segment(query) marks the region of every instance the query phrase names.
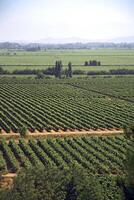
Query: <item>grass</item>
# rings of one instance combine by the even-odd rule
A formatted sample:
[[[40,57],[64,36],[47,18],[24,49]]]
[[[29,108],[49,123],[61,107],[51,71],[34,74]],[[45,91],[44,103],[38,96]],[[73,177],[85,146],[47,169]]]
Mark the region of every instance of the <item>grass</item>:
[[[133,69],[134,67],[133,66],[115,66],[117,65],[133,65],[134,63],[134,50],[108,50],[63,50],[51,50],[36,52],[16,51],[0,51],[0,65],[19,65],[17,66],[3,66],[4,70],[8,70],[11,72],[16,69],[44,69],[48,67],[46,66],[19,66],[22,65],[30,65],[28,64],[35,65],[51,65],[53,66],[56,60],[62,60],[63,64],[67,65],[69,61],[73,63],[72,64],[82,65],[85,61],[94,60],[94,59],[100,61],[102,65],[111,65],[109,64],[116,65],[114,66],[107,66],[95,67],[75,66],[74,65],[73,70],[77,70],[80,69],[85,71],[102,70],[109,71],[107,70],[121,68]],[[14,52],[16,52],[16,55],[14,55]]]

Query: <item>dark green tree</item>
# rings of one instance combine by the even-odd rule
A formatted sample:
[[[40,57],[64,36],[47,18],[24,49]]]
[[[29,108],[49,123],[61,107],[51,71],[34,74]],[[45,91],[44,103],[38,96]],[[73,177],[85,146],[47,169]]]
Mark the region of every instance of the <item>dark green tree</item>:
[[[88,66],[89,65],[87,60],[86,62],[85,60],[85,64],[83,65]]]
[[[127,168],[128,182],[131,187],[133,187],[134,190],[134,152],[128,152],[127,159]],[[133,148],[134,150],[134,146],[133,144]]]
[[[96,177],[91,176],[84,170],[76,167],[74,168],[61,169],[54,167],[53,168],[49,166],[49,167],[42,168],[38,167],[25,170],[21,171],[20,172],[16,178],[15,178],[13,187],[11,189],[0,192],[0,199],[3,200],[58,200],[102,200],[103,198],[102,187]]]
[[[55,64],[55,68],[54,73],[56,78],[61,78],[62,70],[62,61],[56,61]]]
[[[21,136],[22,137],[26,137],[27,132],[27,128],[24,126],[20,128],[19,127],[19,132]]]
[[[72,73],[73,75],[72,68],[72,63],[70,61],[68,64],[68,75],[71,79],[72,77]]]
[[[44,74],[42,72],[38,72],[36,76],[36,79],[43,79],[44,78]]]
[[[123,127],[124,133],[128,139],[129,138],[134,137],[134,125],[130,125],[132,126],[125,126]]]
[[[101,62],[99,60],[97,63],[98,66],[101,66]]]
[[[127,176],[126,180],[122,181],[121,186],[124,193],[125,199],[126,200],[134,200],[134,152],[129,152],[131,151],[127,152],[127,162],[125,163],[126,165],[126,172]],[[133,147],[134,149],[134,144]]]
[[[74,185],[76,189],[77,195],[77,200],[103,200],[103,190],[101,185],[98,180],[97,180],[95,176],[91,175],[88,174],[87,171],[82,171],[84,170],[80,168],[76,170],[73,167],[72,171],[73,175]]]
[[[65,69],[64,73],[65,73],[66,78],[70,77],[68,75],[68,69]]]
[[[66,78],[72,78],[72,73],[73,75],[72,69],[72,65],[70,61],[68,64],[68,69],[65,70],[65,71]]]

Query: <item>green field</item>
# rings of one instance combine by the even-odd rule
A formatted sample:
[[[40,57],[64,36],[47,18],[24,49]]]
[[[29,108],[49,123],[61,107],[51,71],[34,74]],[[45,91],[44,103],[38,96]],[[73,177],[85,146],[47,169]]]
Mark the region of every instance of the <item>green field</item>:
[[[45,130],[49,131],[53,130],[57,131],[62,130],[73,130],[108,129],[121,128],[125,125],[131,125],[134,121],[134,106],[133,102],[134,98],[134,91],[132,86],[134,85],[134,78],[127,76],[122,78],[118,77],[105,78],[101,77],[82,79],[75,78],[71,79],[63,79],[59,80],[55,79],[43,79],[45,80],[28,79],[0,78],[0,121],[1,129],[3,129],[7,132],[13,131],[18,133],[21,127],[26,126],[31,132],[36,130],[41,131]]]
[[[134,140],[129,140],[122,136],[114,136],[104,137],[106,136],[99,137],[96,136],[92,137],[88,137],[66,138],[49,139],[41,140],[43,139],[35,140],[30,140],[27,144],[24,139],[21,139],[18,144],[14,140],[10,140],[8,145],[3,139],[0,143],[0,169],[3,169],[4,171],[15,172],[21,167],[28,168],[32,165],[37,166],[55,166],[59,167],[66,168],[73,164],[74,166],[78,167],[82,167],[88,170],[92,174],[109,175],[107,174],[123,175],[125,172],[124,164],[126,159],[126,152],[129,150],[133,151],[132,145],[134,144]]]
[[[134,87],[133,89],[134,83],[134,76],[113,76],[107,77],[109,76],[103,76],[105,77],[100,77],[84,78],[79,81],[79,79],[77,82],[77,79],[73,79],[68,82],[70,84],[73,86],[83,89],[87,90],[88,91],[92,91],[97,93],[104,94],[108,95],[112,97],[116,97],[123,100],[129,100],[134,102]]]
[[[124,136],[111,136],[107,137],[103,136],[99,137],[95,136],[93,137],[59,138],[53,139],[55,138],[33,140],[29,140],[27,143],[24,139],[20,139],[16,144],[16,141],[10,140],[8,144],[5,140],[0,140],[0,172],[6,173],[7,172],[14,173],[20,171],[20,169],[29,169],[34,166],[36,170],[37,169],[43,168],[47,171],[48,167],[54,169],[59,168],[63,170],[72,169],[69,167],[73,166],[76,169],[80,169],[88,171],[88,173],[91,177],[93,175],[100,183],[104,193],[103,196],[105,200],[122,200],[122,191],[120,186],[117,181],[117,177],[123,177],[126,173],[125,162],[126,164],[126,155],[127,151],[133,151],[134,139],[128,139]]]
[[[3,68],[10,71],[10,72],[16,69],[44,69],[48,67],[46,66],[33,66],[36,65],[51,65],[53,66],[56,60],[62,60],[63,64],[66,65],[70,62],[74,65],[83,65],[85,61],[94,60],[94,59],[100,61],[102,65],[114,65],[112,66],[100,66],[96,67],[88,66],[89,67],[81,66],[73,66],[73,70],[77,70],[80,69],[86,71],[102,70],[107,71],[111,69],[123,69],[121,68],[129,69],[133,69],[134,67],[134,66],[128,66],[130,65],[134,65],[134,50],[73,50],[75,51],[69,50],[62,51],[60,50],[55,51],[50,50],[37,52],[15,51],[2,51],[1,49],[0,54],[0,65],[19,65],[17,66],[3,66]],[[32,66],[26,66],[28,65],[34,65]],[[19,66],[21,65],[26,65],[24,66]],[[121,66],[116,66],[118,65],[123,65]],[[13,54],[16,53],[16,55]]]
[[[49,168],[71,171],[72,167],[88,172],[89,176],[94,176],[100,183],[104,190],[102,195],[105,200],[122,200],[122,192],[121,181],[125,184],[127,173],[126,169],[127,157],[128,152],[134,152],[134,137],[128,137],[123,133],[122,129],[133,125],[134,121],[134,75],[118,75],[90,76],[84,75],[67,78],[63,77],[59,79],[52,76],[40,79],[32,75],[16,75],[4,74],[0,76],[0,167],[0,174],[13,173],[18,175],[21,170],[31,170],[32,166],[43,170]],[[72,66],[73,70],[95,71],[100,70],[108,71],[112,69],[134,69],[134,50],[110,50],[69,50],[63,51],[59,50],[34,52],[14,51],[0,50],[0,64],[5,69],[11,72],[16,69],[45,69],[49,65],[54,66],[55,60],[62,60],[63,64],[67,65],[69,61],[79,66]],[[86,67],[81,65],[86,61],[93,60],[101,61],[102,64],[107,66]],[[110,132],[115,135],[103,136],[99,135],[105,133],[110,134]],[[92,133],[92,136],[86,136],[87,133]],[[98,137],[94,134],[98,131]],[[86,137],[81,134],[85,132]],[[66,133],[69,133],[68,138]],[[4,139],[5,135],[8,138]]]

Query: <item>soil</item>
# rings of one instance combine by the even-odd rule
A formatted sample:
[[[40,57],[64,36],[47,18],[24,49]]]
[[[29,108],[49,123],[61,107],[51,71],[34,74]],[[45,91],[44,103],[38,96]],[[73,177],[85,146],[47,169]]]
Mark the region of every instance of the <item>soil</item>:
[[[123,134],[123,130],[121,129],[118,130],[116,129],[107,130],[109,129],[100,130],[102,129],[95,130],[91,130],[91,129],[88,131],[83,130],[79,131],[77,130],[69,131],[71,130],[63,131],[61,130],[57,131],[57,132],[53,130],[49,132],[44,131],[42,132],[37,131],[37,129],[34,133],[28,132],[25,138],[25,139],[36,138],[34,139],[38,138],[43,137],[43,138],[50,137],[63,137],[80,136],[101,136],[116,135]],[[21,137],[19,133],[15,133],[11,132],[13,133],[2,133],[0,134],[0,138],[5,138],[7,140],[13,139],[15,140],[19,140]]]
[[[11,188],[13,185],[13,179],[18,175],[15,173],[8,173],[3,175],[2,174],[0,181],[0,188]]]

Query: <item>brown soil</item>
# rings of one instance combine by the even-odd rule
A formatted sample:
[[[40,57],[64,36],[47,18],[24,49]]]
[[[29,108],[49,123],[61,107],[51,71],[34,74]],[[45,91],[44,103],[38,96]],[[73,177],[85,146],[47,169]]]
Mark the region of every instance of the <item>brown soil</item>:
[[[43,138],[50,137],[62,137],[79,136],[101,136],[116,135],[123,134],[123,130],[122,129],[116,130],[118,129],[110,129],[112,130],[105,129],[103,130],[100,129],[96,130],[91,130],[87,131],[83,130],[79,131],[78,130],[68,131],[70,130],[64,131],[60,130],[57,132],[53,130],[50,132],[45,132],[47,131],[41,132],[37,131],[33,132],[34,133],[28,132],[25,138],[26,139],[34,138],[38,138],[43,137]],[[0,138],[5,138],[7,140],[13,139],[17,140],[21,138],[19,133],[2,133],[1,135],[0,133]]]
[[[13,185],[13,179],[18,175],[15,173],[7,173],[9,174],[5,174],[1,176],[0,183],[0,188],[11,188]]]

